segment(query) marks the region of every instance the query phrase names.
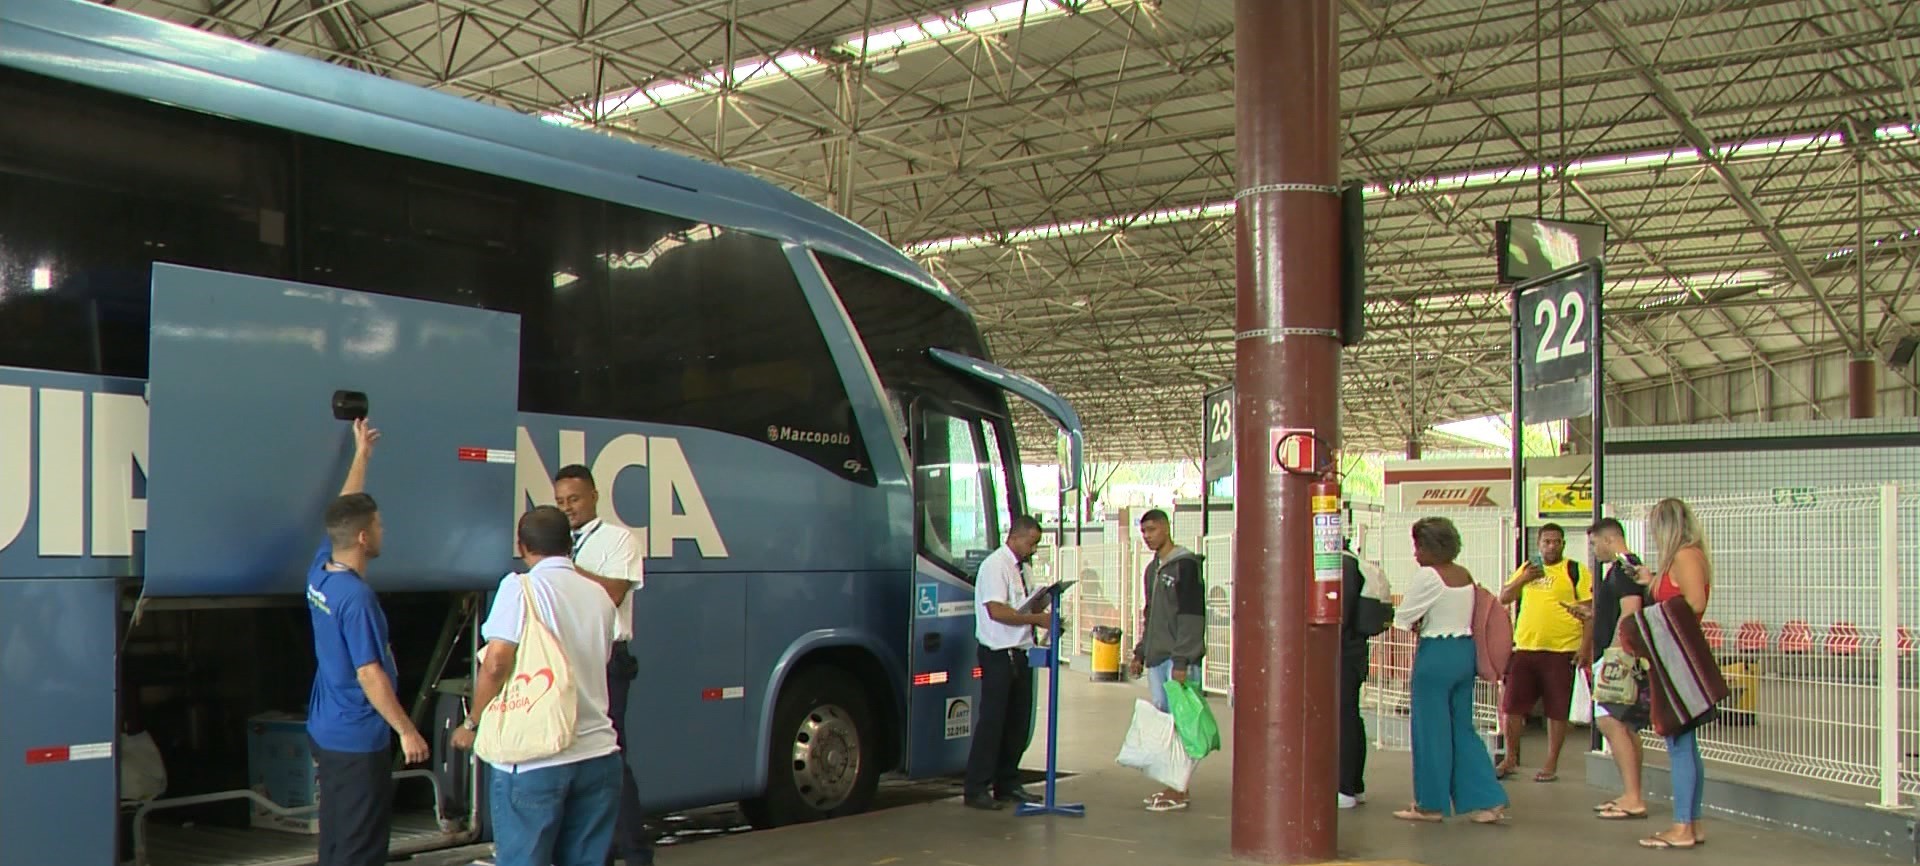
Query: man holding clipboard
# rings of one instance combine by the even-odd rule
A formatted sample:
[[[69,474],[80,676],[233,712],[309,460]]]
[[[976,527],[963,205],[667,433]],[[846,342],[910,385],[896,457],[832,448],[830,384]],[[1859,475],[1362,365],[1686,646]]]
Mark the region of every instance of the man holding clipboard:
[[[1033,628],[1050,628],[1049,595],[1036,596],[1028,588],[1026,568],[1041,539],[1041,527],[1033,517],[1019,514],[1013,518],[1005,543],[982,562],[977,577],[975,591],[976,636],[982,676],[964,788],[964,804],[969,808],[993,811],[1002,809],[1006,803],[1034,803],[1040,800],[1019,786],[1019,762],[1024,752],[1033,710],[1032,675],[1027,653],[1035,646]]]

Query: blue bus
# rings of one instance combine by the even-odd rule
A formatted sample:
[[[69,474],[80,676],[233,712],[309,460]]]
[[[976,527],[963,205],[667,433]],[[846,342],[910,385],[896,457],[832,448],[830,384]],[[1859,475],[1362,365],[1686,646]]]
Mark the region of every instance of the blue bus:
[[[300,589],[323,505],[340,484],[350,437],[336,405],[362,400],[384,433],[368,485],[386,515],[388,547],[370,575],[390,615],[403,697],[436,747],[429,767],[399,768],[396,854],[485,839],[482,769],[444,743],[461,710],[487,593],[508,567],[516,513],[550,498],[550,475],[564,464],[587,464],[601,484],[604,517],[636,528],[649,558],[631,646],[641,668],[630,712],[631,763],[652,812],[738,802],[757,825],[812,821],[863,810],[882,775],[945,776],[964,765],[975,686],[971,572],[1025,506],[1009,401],[1021,398],[1058,423],[1078,473],[1080,424],[1070,405],[1035,382],[992,364],[967,308],[902,253],[825,209],[736,171],[77,0],[0,0],[0,695],[0,866],[294,864],[312,861],[311,767],[297,733],[314,663]]]

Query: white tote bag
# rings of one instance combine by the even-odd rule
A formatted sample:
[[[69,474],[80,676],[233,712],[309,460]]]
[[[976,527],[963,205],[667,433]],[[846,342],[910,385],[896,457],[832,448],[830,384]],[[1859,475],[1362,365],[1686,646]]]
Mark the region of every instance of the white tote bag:
[[[1192,760],[1176,732],[1173,716],[1159,710],[1149,701],[1137,700],[1134,715],[1116,763],[1141,771],[1154,781],[1180,792],[1186,792],[1196,762]]]
[[[573,744],[578,703],[569,666],[555,634],[539,617],[530,577],[520,576],[524,605],[522,634],[515,656],[515,667],[499,693],[482,713],[474,747],[475,755],[492,764],[509,765],[553,757]]]

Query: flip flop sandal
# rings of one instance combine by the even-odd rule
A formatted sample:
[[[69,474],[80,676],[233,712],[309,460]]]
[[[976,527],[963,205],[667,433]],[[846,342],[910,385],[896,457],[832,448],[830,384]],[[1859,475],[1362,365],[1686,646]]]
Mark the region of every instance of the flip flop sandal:
[[[1441,823],[1443,819],[1440,814],[1423,812],[1416,809],[1403,809],[1393,813],[1393,817],[1401,820],[1418,823]]]
[[[1496,779],[1502,781],[1508,778],[1514,774],[1515,768],[1502,768],[1496,767],[1495,773]]]
[[[1593,806],[1591,811],[1598,812],[1603,812],[1617,809],[1618,805],[1616,800],[1610,800],[1603,803]]]
[[[1148,805],[1147,810],[1151,812],[1168,812],[1189,808],[1190,802],[1186,800],[1175,800],[1163,798],[1156,798],[1155,802]]]
[[[1472,813],[1469,817],[1473,823],[1485,825],[1492,825],[1501,823],[1508,817],[1505,808],[1495,810],[1482,810]]]
[[[1614,821],[1629,820],[1642,820],[1648,818],[1648,812],[1644,809],[1637,811],[1626,811],[1615,806],[1596,813],[1595,818],[1602,820]]]
[[[1661,835],[1658,834],[1639,840],[1639,845],[1644,848],[1655,849],[1665,849],[1684,850],[1698,846],[1698,842],[1694,841],[1683,844],[1676,842]]]
[[[1533,781],[1537,783],[1550,783],[1558,780],[1557,773],[1550,773],[1542,770],[1533,777]]]

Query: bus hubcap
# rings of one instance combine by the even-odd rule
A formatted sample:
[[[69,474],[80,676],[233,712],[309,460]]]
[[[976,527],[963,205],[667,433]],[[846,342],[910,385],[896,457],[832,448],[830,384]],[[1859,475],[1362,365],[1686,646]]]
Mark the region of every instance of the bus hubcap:
[[[860,772],[860,746],[858,730],[846,712],[838,706],[824,705],[816,708],[802,719],[794,738],[793,765],[796,788],[800,796],[809,806],[818,811],[829,811],[842,803],[851,795]]]

